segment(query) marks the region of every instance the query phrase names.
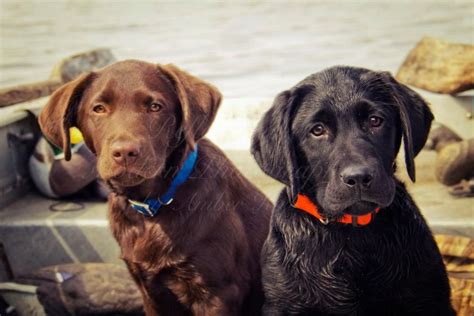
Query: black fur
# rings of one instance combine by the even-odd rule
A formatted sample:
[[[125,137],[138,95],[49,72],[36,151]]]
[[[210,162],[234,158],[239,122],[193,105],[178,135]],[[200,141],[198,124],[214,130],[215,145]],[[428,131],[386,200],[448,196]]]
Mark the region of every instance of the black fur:
[[[258,126],[253,138],[252,153],[263,171],[287,185],[287,192],[282,191],[275,207],[270,232],[262,252],[263,278],[266,299],[264,315],[452,315],[448,278],[438,248],[424,219],[403,185],[394,176],[394,163],[403,137],[407,171],[414,182],[415,176],[414,159],[425,143],[433,117],[428,107],[421,97],[405,86],[397,82],[387,73],[381,73],[359,68],[334,67],[310,76],[291,89],[280,93]],[[297,192],[305,194],[318,206],[322,214],[332,221],[326,226],[315,218],[292,207]],[[366,213],[378,206],[383,207],[373,222],[367,226],[356,227],[333,222],[345,213],[356,214]],[[324,133],[320,135],[314,131],[316,125],[323,126]]]

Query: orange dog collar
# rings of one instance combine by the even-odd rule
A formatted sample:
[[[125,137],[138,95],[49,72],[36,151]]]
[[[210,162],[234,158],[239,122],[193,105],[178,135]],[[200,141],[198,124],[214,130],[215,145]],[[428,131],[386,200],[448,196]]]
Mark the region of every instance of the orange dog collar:
[[[299,209],[308,213],[315,217],[322,223],[325,225],[329,223],[329,220],[322,215],[319,211],[318,207],[306,196],[302,194],[298,194],[296,201],[293,205],[293,207]],[[339,223],[347,224],[351,224],[354,226],[364,226],[370,224],[374,218],[376,214],[380,211],[380,207],[378,207],[373,211],[363,215],[353,215],[345,214],[336,221]]]

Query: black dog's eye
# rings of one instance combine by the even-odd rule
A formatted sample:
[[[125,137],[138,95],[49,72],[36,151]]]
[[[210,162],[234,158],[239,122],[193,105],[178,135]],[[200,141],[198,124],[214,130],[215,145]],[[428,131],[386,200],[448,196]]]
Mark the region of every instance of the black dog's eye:
[[[161,110],[162,109],[162,105],[156,102],[152,102],[149,107],[149,111],[153,112],[157,112]]]
[[[98,104],[93,107],[93,111],[97,113],[105,113],[106,111],[106,110],[105,106],[101,104]]]
[[[326,129],[323,124],[318,123],[318,124],[315,125],[311,131],[312,134],[317,137],[324,135],[326,133]]]
[[[383,121],[384,120],[380,117],[376,116],[371,116],[369,119],[370,126],[373,127],[378,127],[382,125]]]

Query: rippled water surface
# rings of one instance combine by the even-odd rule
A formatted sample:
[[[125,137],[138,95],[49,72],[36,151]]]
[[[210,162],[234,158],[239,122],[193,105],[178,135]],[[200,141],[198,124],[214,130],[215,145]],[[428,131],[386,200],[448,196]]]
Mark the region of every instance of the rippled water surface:
[[[348,64],[384,70],[396,71],[408,52],[421,37],[428,35],[473,44],[473,29],[474,5],[470,2],[452,2],[400,1],[387,3],[341,2],[326,3],[309,1],[241,3],[235,1],[223,3],[205,1],[170,3],[135,1],[67,1],[63,2],[15,1],[0,0],[0,86],[46,79],[55,63],[64,57],[82,51],[99,47],[110,47],[118,59],[134,58],[163,63],[172,62],[216,84],[227,97],[269,97],[297,82],[309,74],[335,64]]]

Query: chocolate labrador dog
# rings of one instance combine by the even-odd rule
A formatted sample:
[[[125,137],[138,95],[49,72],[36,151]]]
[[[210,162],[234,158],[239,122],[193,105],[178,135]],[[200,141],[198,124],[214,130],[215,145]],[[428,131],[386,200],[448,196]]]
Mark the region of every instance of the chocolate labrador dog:
[[[109,197],[109,217],[112,231],[120,246],[122,257],[143,294],[146,315],[241,315],[258,314],[263,300],[260,277],[260,251],[268,232],[272,206],[265,196],[243,176],[215,145],[203,138],[214,119],[222,97],[215,87],[171,65],[159,65],[138,61],[123,61],[83,76],[63,86],[53,94],[40,116],[40,124],[45,135],[53,143],[63,148],[67,160],[70,156],[69,127],[76,126],[82,131],[86,144],[97,156],[97,165],[100,176],[108,182],[113,192]]]
[[[390,74],[349,67],[334,67],[308,77],[291,89],[279,94],[255,131],[252,146],[253,155],[264,172],[287,185],[279,196],[272,218],[270,232],[262,251],[263,284],[265,295],[264,315],[452,315],[448,279],[439,250],[423,217],[402,183],[394,177],[395,161],[403,137],[406,165],[410,179],[415,180],[414,159],[425,143],[433,117],[427,105],[418,94],[393,79]]]

